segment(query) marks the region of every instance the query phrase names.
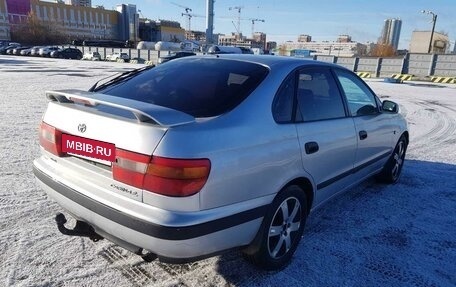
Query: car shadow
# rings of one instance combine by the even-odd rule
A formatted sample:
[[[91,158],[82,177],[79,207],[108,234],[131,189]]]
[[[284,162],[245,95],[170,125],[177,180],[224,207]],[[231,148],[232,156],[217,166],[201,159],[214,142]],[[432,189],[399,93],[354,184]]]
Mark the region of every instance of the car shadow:
[[[216,272],[225,279],[228,285],[241,286],[373,286],[378,285],[393,286],[406,285],[429,286],[454,286],[456,282],[456,231],[454,224],[456,220],[456,165],[443,163],[412,160],[407,160],[401,177],[398,183],[393,185],[378,184],[373,178],[338,196],[310,215],[307,221],[303,238],[290,264],[281,271],[267,272],[259,269],[243,260],[239,251],[232,251],[218,257]]]
[[[30,65],[30,63],[29,59],[25,60],[21,59],[12,59],[0,57],[0,64],[15,65]]]

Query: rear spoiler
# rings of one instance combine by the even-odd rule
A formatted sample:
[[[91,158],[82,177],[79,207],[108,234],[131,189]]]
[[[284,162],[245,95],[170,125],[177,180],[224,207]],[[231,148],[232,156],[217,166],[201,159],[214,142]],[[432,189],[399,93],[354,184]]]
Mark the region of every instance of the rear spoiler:
[[[117,108],[129,111],[137,118],[138,122],[152,122],[161,126],[170,127],[190,123],[195,121],[194,117],[185,113],[172,109],[156,105],[134,100],[98,93],[90,92],[79,90],[60,90],[58,91],[46,91],[46,98],[50,101],[69,104],[75,104],[73,103],[84,104],[90,106],[103,105]]]

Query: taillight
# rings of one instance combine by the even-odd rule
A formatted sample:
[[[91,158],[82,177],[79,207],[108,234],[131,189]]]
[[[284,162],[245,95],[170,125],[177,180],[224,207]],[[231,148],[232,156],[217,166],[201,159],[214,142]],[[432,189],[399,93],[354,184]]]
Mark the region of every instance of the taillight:
[[[210,170],[210,161],[207,159],[173,159],[154,156],[152,157],[118,149],[116,151],[116,161],[112,167],[114,179],[147,191],[169,196],[181,197],[193,195],[200,191],[206,183]]]
[[[150,156],[145,155],[127,151],[119,149],[116,149],[116,161],[112,165],[113,178],[119,181],[141,189],[143,188],[143,184],[145,173],[147,169],[147,166],[150,161]]]
[[[62,132],[57,129],[54,127],[45,123],[46,122],[42,122],[40,126],[39,135],[39,141],[41,146],[46,150],[50,152],[55,155],[60,156],[65,155],[62,151],[61,142]]]
[[[206,183],[210,170],[210,161],[207,159],[173,159],[157,157],[152,157],[152,159],[148,166],[144,182],[144,189],[157,193],[170,196],[190,196],[200,191]]]

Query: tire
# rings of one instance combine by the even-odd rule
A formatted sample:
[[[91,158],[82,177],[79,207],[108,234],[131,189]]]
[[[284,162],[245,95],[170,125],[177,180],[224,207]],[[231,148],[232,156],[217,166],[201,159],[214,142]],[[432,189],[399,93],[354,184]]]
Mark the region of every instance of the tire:
[[[296,185],[291,185],[282,190],[276,197],[272,203],[253,242],[243,251],[244,257],[253,264],[265,270],[280,270],[288,265],[301,239],[307,216],[307,200],[304,191]]]
[[[396,183],[400,177],[404,162],[407,146],[407,142],[406,138],[403,134],[399,139],[394,150],[392,154],[385,165],[382,171],[377,175],[377,179],[381,182],[392,184]]]

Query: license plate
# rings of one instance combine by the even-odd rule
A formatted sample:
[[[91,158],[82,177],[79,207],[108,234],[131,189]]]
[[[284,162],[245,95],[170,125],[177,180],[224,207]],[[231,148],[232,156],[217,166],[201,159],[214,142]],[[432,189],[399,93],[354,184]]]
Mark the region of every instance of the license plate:
[[[115,162],[115,145],[113,144],[95,140],[85,138],[66,134],[62,134],[62,152],[65,152],[75,154],[107,161],[111,162]]]

